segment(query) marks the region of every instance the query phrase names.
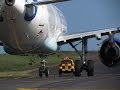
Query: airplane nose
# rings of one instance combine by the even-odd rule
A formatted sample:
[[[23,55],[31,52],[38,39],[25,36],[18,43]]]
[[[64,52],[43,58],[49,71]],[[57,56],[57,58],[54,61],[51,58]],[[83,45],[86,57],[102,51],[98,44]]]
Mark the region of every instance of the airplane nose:
[[[15,2],[15,0],[5,0],[6,5],[11,6],[13,6]]]

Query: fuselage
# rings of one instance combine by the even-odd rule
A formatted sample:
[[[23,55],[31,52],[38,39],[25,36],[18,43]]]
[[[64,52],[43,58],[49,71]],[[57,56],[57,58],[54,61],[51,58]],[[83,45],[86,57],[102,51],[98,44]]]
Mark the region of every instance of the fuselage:
[[[7,53],[11,53],[11,54],[15,52],[17,54],[25,53],[40,54],[40,53],[44,54],[49,53],[58,49],[57,40],[59,36],[64,34],[67,30],[66,22],[64,17],[60,10],[58,9],[54,6],[50,4],[48,5],[33,6],[27,7],[26,8],[25,3],[38,1],[38,0],[15,0],[15,2],[13,6],[9,6],[4,3],[1,10],[1,16],[3,19],[4,20],[0,21],[0,39],[4,44],[4,48]],[[39,1],[43,1],[44,0],[39,0]],[[11,52],[12,51],[14,52]]]

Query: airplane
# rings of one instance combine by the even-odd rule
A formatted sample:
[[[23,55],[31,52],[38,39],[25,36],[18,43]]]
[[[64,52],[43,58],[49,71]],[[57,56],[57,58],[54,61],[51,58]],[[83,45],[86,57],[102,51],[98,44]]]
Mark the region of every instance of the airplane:
[[[62,13],[53,3],[57,3],[62,2],[69,1],[71,0],[5,0],[4,4],[2,5],[0,17],[0,45],[3,46],[5,52],[12,55],[17,55],[32,54],[32,55],[36,54],[40,56],[41,60],[41,66],[39,69],[39,75],[41,78],[44,73],[47,78],[49,75],[49,70],[47,66],[46,65],[46,57],[60,50],[61,45],[69,44],[76,52],[80,57],[80,59],[75,60],[75,73],[74,71],[75,76],[80,76],[83,70],[86,70],[88,76],[94,76],[94,64],[93,60],[88,60],[86,59],[86,55],[88,52],[88,40],[91,38],[96,38],[97,40],[101,40],[102,36],[108,36],[108,38],[102,42],[99,52],[99,55],[102,63],[108,67],[112,67],[117,66],[117,65],[120,61],[120,40],[114,37],[115,33],[120,33],[120,27],[113,28],[107,29],[88,32],[73,34],[68,35],[66,34],[67,30],[67,24],[64,16]],[[78,45],[73,43],[78,41],[80,41],[82,45],[82,53],[80,54],[79,50],[75,47]]]

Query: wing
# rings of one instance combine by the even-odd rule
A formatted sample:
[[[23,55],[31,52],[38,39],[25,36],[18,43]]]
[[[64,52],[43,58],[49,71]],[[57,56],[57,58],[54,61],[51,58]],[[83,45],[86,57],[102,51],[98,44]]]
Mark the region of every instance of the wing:
[[[62,2],[69,1],[71,0],[51,0],[47,1],[41,1],[29,3],[26,4],[26,6],[32,6],[39,5],[43,5],[55,3]]]
[[[101,39],[101,36],[109,35],[111,33],[120,33],[120,27],[117,28],[115,28],[100,30],[94,31],[81,33],[68,35],[62,36],[59,37],[57,43],[58,41],[58,45],[61,45],[66,44],[72,42],[78,41],[83,39],[84,38],[88,38],[86,39],[93,38]]]

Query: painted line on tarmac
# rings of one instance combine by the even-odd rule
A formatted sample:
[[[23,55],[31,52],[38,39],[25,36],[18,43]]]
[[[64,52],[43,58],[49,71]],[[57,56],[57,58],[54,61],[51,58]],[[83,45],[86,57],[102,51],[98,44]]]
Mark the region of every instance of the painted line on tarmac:
[[[19,88],[16,90],[120,90],[118,89],[54,89],[42,88]]]
[[[17,90],[37,90],[39,89],[33,88],[17,88]]]
[[[18,88],[15,90],[48,90],[48,88]]]

